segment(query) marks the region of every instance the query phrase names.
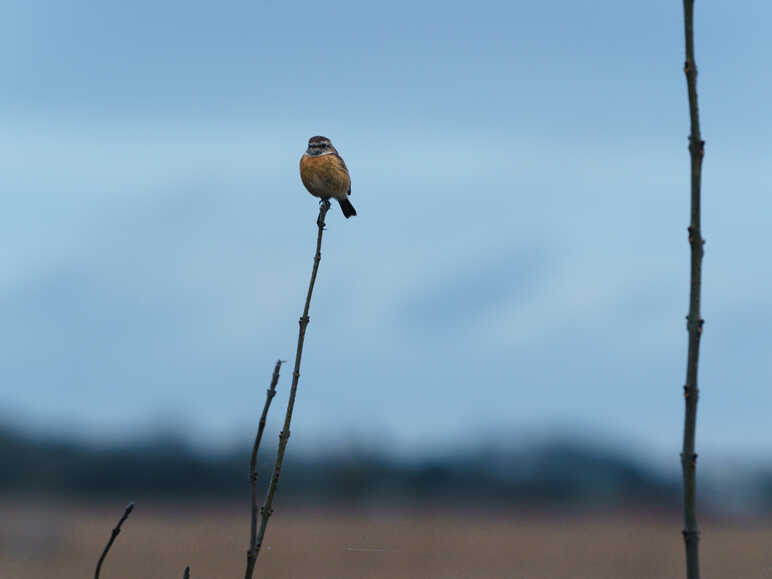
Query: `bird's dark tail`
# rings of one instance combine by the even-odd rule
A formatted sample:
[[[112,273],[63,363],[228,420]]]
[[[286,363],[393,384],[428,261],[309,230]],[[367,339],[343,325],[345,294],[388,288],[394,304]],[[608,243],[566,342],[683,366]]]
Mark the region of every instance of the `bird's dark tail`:
[[[346,218],[357,215],[356,210],[348,199],[344,199],[342,200],[338,200],[343,213]]]

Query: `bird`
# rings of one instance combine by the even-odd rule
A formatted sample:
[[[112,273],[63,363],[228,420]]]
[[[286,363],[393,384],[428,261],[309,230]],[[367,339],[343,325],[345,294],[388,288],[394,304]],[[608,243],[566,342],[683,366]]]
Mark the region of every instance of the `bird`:
[[[351,193],[351,185],[350,176],[346,164],[328,138],[321,136],[314,136],[309,139],[307,149],[300,160],[300,176],[305,187],[311,194],[324,200],[335,198],[339,203],[345,218],[358,215],[348,198]]]

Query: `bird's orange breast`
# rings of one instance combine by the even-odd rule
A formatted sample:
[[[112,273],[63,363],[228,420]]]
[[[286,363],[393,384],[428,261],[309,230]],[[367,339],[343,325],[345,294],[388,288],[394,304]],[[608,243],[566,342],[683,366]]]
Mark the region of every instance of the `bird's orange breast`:
[[[350,189],[350,176],[343,162],[334,154],[315,157],[304,155],[300,161],[300,173],[302,182],[311,194],[320,197],[330,197],[345,199]]]

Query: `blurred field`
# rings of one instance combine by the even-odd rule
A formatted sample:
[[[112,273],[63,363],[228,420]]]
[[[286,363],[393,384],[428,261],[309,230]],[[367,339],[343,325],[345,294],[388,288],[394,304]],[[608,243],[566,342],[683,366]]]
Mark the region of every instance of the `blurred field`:
[[[334,511],[296,512],[281,510],[272,518],[265,549],[258,562],[256,578],[451,578],[474,577],[526,578],[648,579],[683,576],[682,549],[679,521],[649,516],[577,516],[566,518],[509,513],[372,511],[343,513]],[[102,574],[104,579],[181,577],[186,563],[191,565],[193,579],[242,577],[248,531],[247,511],[228,507],[153,506],[140,504],[126,523],[106,561]],[[0,524],[0,575],[3,579],[76,578],[92,576],[96,560],[124,506],[46,506],[29,501],[20,503],[3,502]],[[772,521],[750,523],[709,521],[703,524],[703,576],[715,578],[772,578]]]

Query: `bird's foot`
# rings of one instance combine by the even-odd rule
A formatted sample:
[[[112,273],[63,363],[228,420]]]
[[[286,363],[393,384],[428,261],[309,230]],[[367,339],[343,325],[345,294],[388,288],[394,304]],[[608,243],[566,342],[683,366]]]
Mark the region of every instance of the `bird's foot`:
[[[324,221],[324,217],[329,210],[331,206],[329,198],[322,198],[319,203],[320,205],[320,211],[319,216],[317,220],[317,224],[320,228],[324,228],[325,224]]]

